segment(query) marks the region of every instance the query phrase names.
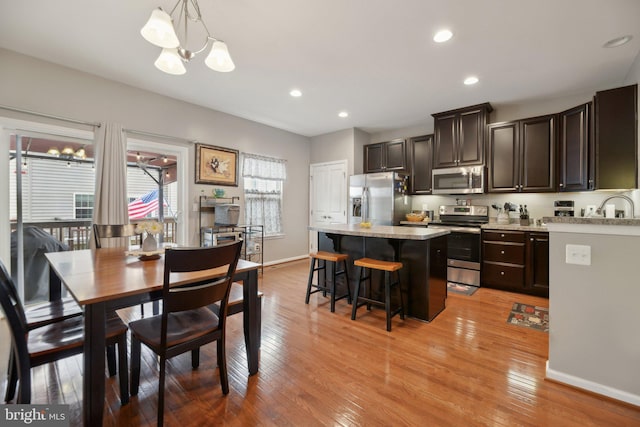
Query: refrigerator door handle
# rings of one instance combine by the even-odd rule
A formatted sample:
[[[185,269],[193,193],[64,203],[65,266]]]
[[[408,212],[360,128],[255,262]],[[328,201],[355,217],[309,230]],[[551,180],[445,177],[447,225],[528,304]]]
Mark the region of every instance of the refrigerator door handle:
[[[361,218],[361,222],[365,222],[369,221],[369,190],[366,186],[362,188],[362,199]]]

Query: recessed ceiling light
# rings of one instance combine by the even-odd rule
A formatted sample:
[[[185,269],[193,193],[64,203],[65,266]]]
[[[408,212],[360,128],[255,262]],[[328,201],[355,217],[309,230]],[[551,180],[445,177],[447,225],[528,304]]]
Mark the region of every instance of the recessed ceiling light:
[[[290,91],[290,95],[293,97],[299,97],[303,94],[302,93],[301,91],[297,89],[294,89]]]
[[[478,83],[479,79],[478,78],[474,76],[470,76],[465,79],[464,82],[465,85],[473,85],[477,83]]]
[[[339,117],[344,118],[345,118],[349,116],[348,112],[344,111],[341,111],[338,115]]]
[[[611,48],[620,46],[627,43],[628,42],[632,39],[632,35],[626,35],[624,36],[618,37],[608,41],[602,46],[605,48]]]
[[[434,34],[433,40],[438,43],[446,42],[447,41],[451,39],[453,35],[451,31],[447,29],[446,29],[438,31],[435,35]]]

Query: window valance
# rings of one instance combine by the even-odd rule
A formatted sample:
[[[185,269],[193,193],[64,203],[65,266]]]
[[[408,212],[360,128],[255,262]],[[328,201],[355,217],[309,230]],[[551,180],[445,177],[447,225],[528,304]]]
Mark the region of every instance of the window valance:
[[[243,153],[243,162],[242,175],[246,178],[256,178],[266,180],[280,180],[282,181],[286,179],[286,160],[258,155]]]

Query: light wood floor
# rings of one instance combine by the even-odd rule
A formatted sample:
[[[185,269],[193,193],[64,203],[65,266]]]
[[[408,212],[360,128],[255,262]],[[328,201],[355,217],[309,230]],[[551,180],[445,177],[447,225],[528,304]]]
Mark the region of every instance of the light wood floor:
[[[242,331],[242,315],[230,317],[227,342],[230,383],[230,394],[222,396],[215,364],[215,344],[203,348],[200,369],[192,371],[188,354],[172,359],[168,365],[165,422],[171,426],[227,425],[232,426],[374,426],[381,425],[404,426],[640,426],[640,408],[592,395],[544,379],[548,348],[548,334],[508,324],[506,320],[512,304],[518,302],[549,306],[546,299],[503,292],[482,288],[471,297],[450,294],[446,310],[430,323],[394,318],[392,333],[385,332],[384,314],[380,309],[368,313],[361,307],[357,321],[350,321],[350,307],[344,300],[337,302],[336,313],[330,313],[327,299],[315,293],[309,305],[303,304],[308,265],[307,260],[266,268],[260,285],[265,294],[263,309],[263,333],[259,374],[248,378]],[[140,393],[126,407],[120,407],[116,378],[108,379],[105,425],[156,425],[157,370],[154,357],[144,350]],[[65,403],[70,405],[73,426],[80,422],[81,360],[80,356],[34,370],[34,403]],[[131,318],[138,316],[139,308],[125,310],[122,315]],[[0,337],[3,350],[7,345],[5,331]]]

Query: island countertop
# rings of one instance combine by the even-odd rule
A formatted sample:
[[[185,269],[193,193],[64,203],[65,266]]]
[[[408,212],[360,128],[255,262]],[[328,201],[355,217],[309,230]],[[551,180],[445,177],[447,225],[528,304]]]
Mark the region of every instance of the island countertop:
[[[308,227],[309,230],[318,232],[339,234],[344,235],[377,238],[403,239],[410,240],[427,240],[449,234],[451,232],[446,229],[433,229],[418,227],[390,226],[374,225],[369,228],[360,227],[358,224],[313,224]]]

